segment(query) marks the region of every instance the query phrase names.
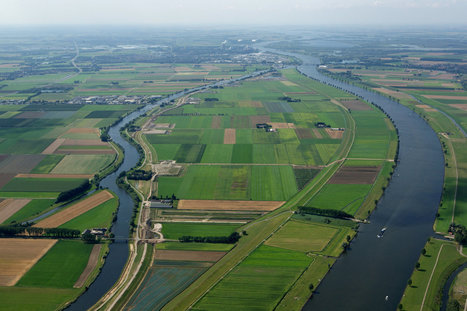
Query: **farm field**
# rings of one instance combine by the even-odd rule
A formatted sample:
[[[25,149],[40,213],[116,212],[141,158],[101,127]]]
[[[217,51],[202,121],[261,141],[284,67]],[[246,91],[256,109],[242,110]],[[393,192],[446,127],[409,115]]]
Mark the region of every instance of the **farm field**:
[[[43,255],[47,253],[49,249],[53,247],[57,240],[40,240],[18,239],[8,239],[2,238],[0,241],[0,250],[1,248],[0,257],[1,258],[0,265],[0,286],[14,286],[20,279]]]
[[[242,201],[234,200],[236,201],[222,200],[180,200],[178,204],[177,209],[184,210],[182,209],[195,210],[229,210],[244,211],[242,210],[250,211],[248,210],[257,211],[270,211],[274,210],[278,208],[286,202],[284,201],[280,201],[276,202],[272,201]]]
[[[69,225],[80,229],[87,224],[83,223],[83,219],[76,219],[80,216],[96,208],[100,207],[100,205],[109,200],[114,198],[110,191],[104,190],[71,205],[55,214],[40,221],[36,224],[34,226],[42,228],[51,228],[58,227],[70,221],[74,221]],[[99,215],[101,211],[89,215],[85,215],[84,219],[90,220],[90,217],[94,217],[92,220],[94,225],[95,222],[100,223],[104,221],[105,217],[109,218],[109,212]],[[115,202],[113,206],[115,208]],[[112,205],[110,205],[111,209]]]
[[[183,236],[201,236],[205,237],[210,236],[228,236],[238,228],[238,225],[234,224],[226,224],[206,223],[208,224],[200,223],[162,223],[162,232],[165,238],[172,239],[177,239]]]
[[[457,250],[455,243],[432,239],[425,245],[426,255],[421,255],[419,259],[420,269],[414,269],[413,273],[411,277],[412,282],[411,286],[407,285],[401,303],[403,306],[404,310],[420,310],[423,299],[426,293],[425,301],[422,310],[435,310],[440,308],[440,303],[441,299],[440,294],[442,288],[449,275],[462,263],[467,261],[466,258],[461,256]],[[433,277],[431,276],[434,269]]]

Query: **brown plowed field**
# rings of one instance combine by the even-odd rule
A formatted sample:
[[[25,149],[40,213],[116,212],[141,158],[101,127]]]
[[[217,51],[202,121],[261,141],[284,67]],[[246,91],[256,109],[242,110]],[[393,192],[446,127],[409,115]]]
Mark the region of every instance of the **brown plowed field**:
[[[19,173],[29,173],[46,155],[38,154],[32,155],[28,155],[22,154],[24,155],[12,155],[0,163],[0,173],[7,174],[14,173],[15,175]]]
[[[116,152],[112,149],[62,149],[56,151],[55,154],[113,154]]]
[[[1,188],[7,184],[16,174],[13,173],[5,174],[0,173],[0,188]]]
[[[90,139],[91,140],[85,139],[65,139],[65,140],[62,145],[68,145],[87,146],[108,146],[108,143],[100,140],[94,139],[96,140]]]
[[[104,190],[69,207],[41,221],[34,225],[34,227],[47,228],[53,228],[57,227],[82,214],[111,199],[113,196],[109,191]]]
[[[0,203],[0,224],[4,222],[5,221],[22,208],[32,200],[30,199],[7,199],[1,202]]]
[[[180,200],[178,205],[178,209],[206,210],[224,210],[253,211],[271,211],[276,209],[283,205],[286,201],[255,201],[213,200]]]
[[[18,174],[14,177],[23,178],[85,178],[89,179],[93,177],[95,175],[89,174]]]
[[[312,131],[316,138],[320,139],[324,138],[323,137],[321,133],[318,129],[314,128],[313,130],[312,128]]]
[[[312,129],[306,128],[296,128],[295,131],[296,134],[299,139],[309,139],[316,138],[312,135],[311,130]]]
[[[99,133],[99,129],[95,128],[72,128],[68,130],[67,133],[72,133],[89,134],[94,134],[94,132],[97,136]]]
[[[362,110],[371,110],[371,107],[362,101],[360,100],[340,100],[340,103],[346,107],[346,108],[357,111]]]
[[[14,116],[14,118],[29,119],[41,118],[40,117],[46,112],[40,111],[26,111]]]
[[[328,134],[330,138],[335,139],[341,139],[343,137],[344,131],[337,130],[333,130],[329,128],[326,128],[325,130],[327,134]]]
[[[53,154],[65,141],[65,139],[61,138],[57,138],[55,141],[50,144],[47,148],[42,151],[42,154]]]
[[[380,167],[356,167],[358,166],[352,167],[341,167],[338,171],[329,181],[330,184],[372,184],[375,180],[380,170]]]
[[[239,101],[239,106],[242,107],[248,107],[259,108],[263,107],[261,101]]]
[[[220,116],[213,116],[212,119],[211,128],[215,129],[219,129],[221,126],[221,120],[222,120]]]
[[[435,111],[437,110],[428,105],[418,104],[420,105],[416,105],[416,107],[424,109],[426,111]]]
[[[19,279],[56,243],[58,240],[44,239],[0,239],[0,286],[14,286]]]
[[[87,265],[82,273],[78,279],[75,283],[73,287],[78,288],[82,287],[89,276],[96,266],[98,262],[100,251],[102,246],[101,244],[98,244],[94,245],[88,261]]]
[[[194,251],[172,250],[156,250],[155,255],[156,263],[157,265],[157,260],[169,260],[192,261],[209,261],[211,262],[220,260],[227,252],[213,251]]]
[[[399,99],[411,99],[411,98],[408,94],[396,91],[394,91],[384,88],[374,88],[374,90],[381,92],[381,93],[389,95]]]
[[[449,104],[449,106],[459,109],[466,111],[467,111],[467,104]]]
[[[224,144],[235,144],[236,142],[236,129],[232,128],[226,128],[224,132]]]
[[[271,122],[270,121],[270,116],[268,115],[260,115],[258,116],[252,116],[248,117],[250,118],[251,127],[255,128],[256,126],[256,124],[267,123]]]

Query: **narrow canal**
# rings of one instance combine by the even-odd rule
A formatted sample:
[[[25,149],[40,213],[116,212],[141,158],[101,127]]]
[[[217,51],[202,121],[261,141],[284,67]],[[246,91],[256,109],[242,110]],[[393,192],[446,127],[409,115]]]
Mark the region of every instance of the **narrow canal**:
[[[111,232],[116,236],[115,242],[110,245],[109,251],[104,265],[100,273],[94,282],[90,285],[89,289],[67,308],[67,310],[86,310],[95,304],[116,282],[122,272],[129,255],[128,243],[126,239],[130,233],[130,222],[133,210],[134,203],[128,194],[117,186],[116,181],[119,175],[122,171],[126,171],[134,167],[137,163],[140,157],[135,147],[125,140],[120,134],[120,129],[129,123],[157,106],[179,98],[197,91],[201,91],[216,86],[222,86],[245,79],[261,75],[267,72],[266,70],[256,72],[237,78],[218,82],[205,86],[198,87],[177,93],[159,101],[157,103],[149,105],[128,115],[115,125],[110,128],[109,133],[112,141],[120,145],[124,151],[124,158],[123,162],[117,171],[105,177],[100,184],[103,188],[108,188],[117,194],[119,198],[119,208],[116,221],[113,224]]]
[[[390,117],[399,131],[399,161],[389,185],[370,218],[371,224],[362,225],[348,252],[338,260],[317,289],[315,295],[305,305],[304,310],[392,310],[396,310],[412,271],[427,240],[433,233],[433,225],[442,193],[444,174],[444,160],[441,146],[436,134],[428,124],[414,112],[406,107],[385,97],[367,90],[332,79],[318,72],[319,59],[310,56],[290,53],[269,49],[264,49],[272,52],[294,56],[303,62],[297,69],[304,74],[323,83],[331,85],[357,95],[365,100],[382,108]],[[383,227],[388,227],[383,238],[376,238]]]

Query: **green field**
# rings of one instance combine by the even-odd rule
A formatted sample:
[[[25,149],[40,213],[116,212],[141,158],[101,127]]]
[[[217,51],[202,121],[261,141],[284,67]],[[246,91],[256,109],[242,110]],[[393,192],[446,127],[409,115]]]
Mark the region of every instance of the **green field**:
[[[72,288],[87,264],[89,256],[93,247],[93,244],[85,244],[80,241],[60,240],[19,280],[16,286],[21,287],[42,287],[65,288]]]
[[[25,221],[33,217],[38,215],[42,212],[46,210],[54,204],[55,200],[45,199],[34,199],[5,221],[4,224],[9,224],[13,222],[18,223]]]
[[[401,301],[404,310],[420,310],[421,304],[426,291],[427,294],[423,310],[439,310],[441,298],[441,290],[450,274],[462,263],[467,261],[467,258],[461,257],[454,243],[432,239],[425,245],[426,255],[421,255],[419,261],[420,265],[420,269],[414,269],[413,273],[411,277],[412,282],[412,286],[407,286]],[[427,292],[427,286],[434,268],[434,273]],[[435,265],[439,253],[438,263]],[[440,253],[441,246],[442,248]]]
[[[212,251],[228,251],[232,249],[234,245],[232,244],[210,243],[191,243],[171,242],[165,242],[157,245],[157,249],[162,250],[189,250]]]
[[[60,178],[14,178],[0,190],[3,192],[60,192],[64,191],[69,190],[78,186],[83,183],[84,179]]]
[[[183,177],[160,177],[158,193],[163,196],[175,194],[178,198],[185,199],[210,199],[255,200],[286,200],[292,196],[297,190],[295,179],[291,166],[231,166],[227,165],[217,166],[211,166],[197,165],[195,166],[190,166]]]
[[[50,173],[50,172],[64,157],[64,155],[52,154],[54,155],[47,155],[31,172],[31,173],[40,174],[45,174]]]
[[[201,299],[193,308],[193,310],[218,310],[228,305],[230,309],[249,310],[257,310],[261,309],[272,310],[280,300],[283,295],[288,291],[295,281],[305,269],[315,259],[309,257],[302,253],[268,246],[261,246],[245,259],[241,264],[236,267]]]
[[[75,229],[82,231],[86,229],[93,228],[109,228],[112,222],[113,214],[116,210],[118,206],[118,198],[113,198],[99,205],[79,216],[61,225],[60,228]]]
[[[93,174],[97,172],[101,169],[109,165],[115,159],[115,155],[109,154],[100,154],[96,155],[66,155],[55,167],[50,173],[57,174]]]
[[[269,239],[264,243],[267,245],[302,252],[319,252],[323,250],[337,233],[339,229],[328,226],[325,226],[296,221],[289,221],[277,232]]]
[[[363,202],[372,185],[362,184],[326,184],[318,194],[310,201],[305,205],[312,207],[327,209],[331,209],[342,210],[352,215],[356,213],[356,212]]]
[[[79,291],[79,289],[66,288],[53,288],[31,287],[0,287],[0,295],[2,303],[1,309],[7,311],[26,311],[30,310],[47,311],[61,309],[66,301],[70,301]]]
[[[234,232],[239,226],[235,224],[227,224],[205,223],[162,223],[162,233],[164,236],[164,238],[173,239],[177,239],[183,236],[200,236],[204,237],[213,236],[227,236]]]

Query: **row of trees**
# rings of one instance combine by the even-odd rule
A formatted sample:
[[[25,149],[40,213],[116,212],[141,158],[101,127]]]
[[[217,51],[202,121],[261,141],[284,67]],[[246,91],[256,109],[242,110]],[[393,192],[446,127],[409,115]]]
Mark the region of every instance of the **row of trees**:
[[[139,169],[134,169],[136,170],[132,170],[126,173],[126,175],[128,179],[137,180],[150,180],[152,177],[152,172]]]
[[[39,236],[43,237],[60,238],[76,238],[80,236],[80,231],[78,230],[62,228],[45,228],[33,227],[11,226],[0,226],[0,237],[6,237],[29,236],[35,236],[35,237]]]
[[[238,232],[234,232],[228,236],[201,237],[199,236],[183,236],[179,238],[180,243],[181,242],[186,242],[205,243],[220,243],[233,244],[237,242],[240,238],[241,237],[239,233]]]
[[[343,211],[338,210],[326,209],[315,208],[313,207],[300,206],[297,211],[302,214],[309,214],[322,216],[335,218],[339,218],[344,219],[353,218],[353,216]]]
[[[88,181],[90,180],[85,180],[84,182],[77,187],[66,191],[61,192],[58,196],[56,200],[56,203],[67,201],[76,197],[84,193],[90,189],[91,189],[92,184]]]

